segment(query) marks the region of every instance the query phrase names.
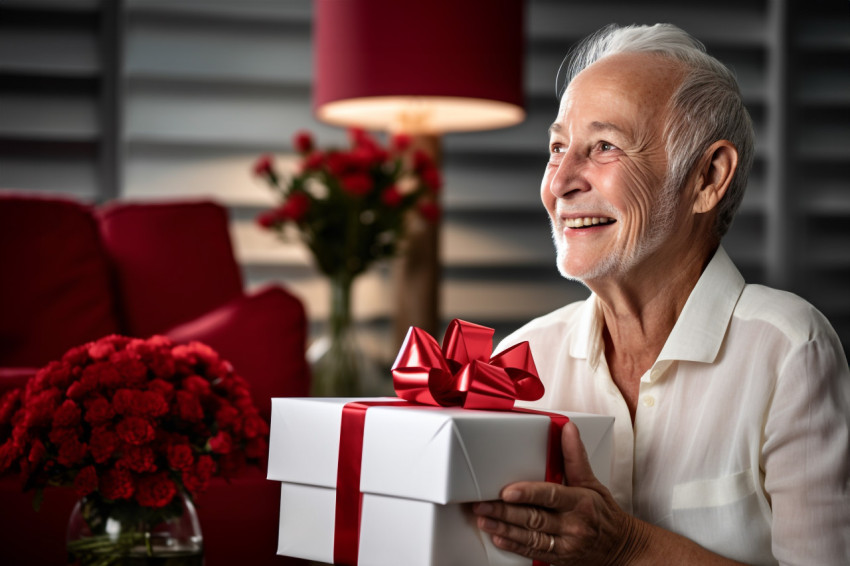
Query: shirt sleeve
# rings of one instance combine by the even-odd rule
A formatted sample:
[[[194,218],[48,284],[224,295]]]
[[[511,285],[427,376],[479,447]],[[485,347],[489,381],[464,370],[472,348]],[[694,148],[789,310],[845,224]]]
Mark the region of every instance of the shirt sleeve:
[[[772,530],[773,554],[781,565],[833,566],[850,564],[850,373],[840,342],[829,327],[825,332],[791,350],[780,370],[773,399],[766,417],[762,458],[765,487],[770,499],[773,518]]]

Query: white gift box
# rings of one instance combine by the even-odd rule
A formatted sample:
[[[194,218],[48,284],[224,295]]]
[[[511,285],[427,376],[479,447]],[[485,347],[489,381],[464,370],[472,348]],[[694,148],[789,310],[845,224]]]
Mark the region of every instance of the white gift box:
[[[503,486],[518,480],[540,481],[544,480],[550,417],[518,412],[465,410],[456,408],[411,406],[396,398],[398,406],[372,406],[366,413],[360,484],[363,496],[359,550],[359,566],[454,566],[529,566],[532,561],[494,548],[488,536],[477,528],[469,502],[497,499]],[[337,468],[343,405],[352,401],[393,401],[388,398],[360,399],[338,398],[273,398],[268,479],[282,482],[278,554],[333,563]],[[596,477],[606,484],[610,475],[613,417],[564,412],[578,427]]]

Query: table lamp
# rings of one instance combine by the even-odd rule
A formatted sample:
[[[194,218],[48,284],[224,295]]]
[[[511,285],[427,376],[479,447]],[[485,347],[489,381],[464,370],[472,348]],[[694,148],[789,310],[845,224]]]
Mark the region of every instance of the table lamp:
[[[411,134],[414,148],[427,150],[439,166],[441,155],[441,134],[500,128],[517,124],[525,118],[523,103],[524,9],[522,0],[432,0],[428,2],[409,2],[401,0],[314,0],[314,111],[318,119],[333,125]],[[405,252],[394,267],[398,291],[394,326],[398,343],[412,324],[434,335],[439,324],[439,224],[410,221]]]

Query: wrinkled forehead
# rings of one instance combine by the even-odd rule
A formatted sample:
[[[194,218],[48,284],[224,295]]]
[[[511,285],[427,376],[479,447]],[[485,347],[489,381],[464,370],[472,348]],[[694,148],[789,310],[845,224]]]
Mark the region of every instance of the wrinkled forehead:
[[[563,114],[569,107],[581,100],[610,105],[612,109],[642,114],[663,114],[671,98],[684,75],[684,70],[682,64],[660,55],[652,53],[621,53],[602,58],[579,73],[570,83],[562,96],[559,115]]]

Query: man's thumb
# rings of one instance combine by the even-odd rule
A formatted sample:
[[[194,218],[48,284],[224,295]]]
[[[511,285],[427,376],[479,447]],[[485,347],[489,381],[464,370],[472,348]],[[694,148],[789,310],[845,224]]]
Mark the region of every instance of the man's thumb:
[[[593,474],[585,448],[581,440],[579,430],[571,420],[565,424],[562,431],[561,440],[564,459],[565,483],[570,486],[581,487],[590,487],[599,483]]]

